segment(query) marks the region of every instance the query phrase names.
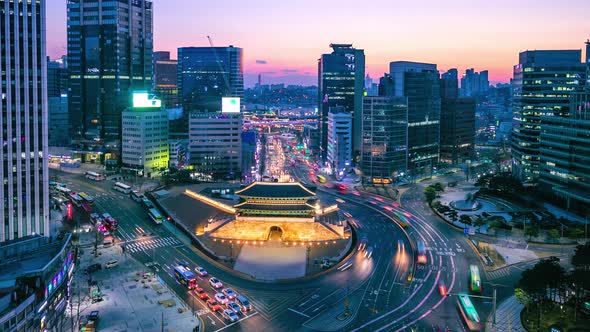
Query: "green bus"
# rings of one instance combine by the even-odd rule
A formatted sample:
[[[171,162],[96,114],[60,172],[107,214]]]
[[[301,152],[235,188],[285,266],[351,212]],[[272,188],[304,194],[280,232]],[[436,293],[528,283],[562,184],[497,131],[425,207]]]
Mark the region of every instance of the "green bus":
[[[481,322],[477,312],[470,299],[467,294],[458,294],[458,305],[461,315],[469,330],[470,331],[481,331]]]
[[[482,287],[480,275],[478,267],[475,265],[470,265],[470,291],[480,293],[482,292]]]

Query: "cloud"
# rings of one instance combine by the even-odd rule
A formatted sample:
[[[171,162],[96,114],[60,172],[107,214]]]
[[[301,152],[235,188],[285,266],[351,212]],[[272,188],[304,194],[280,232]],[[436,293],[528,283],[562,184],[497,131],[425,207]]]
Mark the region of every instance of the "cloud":
[[[284,73],[296,73],[299,71],[295,69],[282,69],[284,70],[280,70]]]
[[[255,59],[256,64],[266,64],[269,62],[266,60],[257,59],[256,61]]]

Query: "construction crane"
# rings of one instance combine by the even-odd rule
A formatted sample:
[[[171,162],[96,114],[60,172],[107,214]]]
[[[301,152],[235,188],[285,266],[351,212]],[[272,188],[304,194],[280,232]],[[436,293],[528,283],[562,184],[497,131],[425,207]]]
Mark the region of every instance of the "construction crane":
[[[226,75],[220,60],[218,56],[211,37],[208,34],[207,37],[217,63],[221,74],[223,78],[226,90],[225,94],[230,94],[230,87],[227,76]],[[229,69],[228,72],[229,74]]]

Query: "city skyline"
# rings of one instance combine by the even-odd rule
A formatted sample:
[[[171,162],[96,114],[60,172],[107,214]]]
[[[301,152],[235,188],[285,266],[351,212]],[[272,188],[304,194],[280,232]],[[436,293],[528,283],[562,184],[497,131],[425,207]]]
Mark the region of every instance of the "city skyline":
[[[199,6],[188,0],[169,0],[166,7],[160,2],[154,3],[154,51],[169,50],[175,59],[178,46],[208,46],[207,35],[211,36],[216,46],[233,45],[244,49],[245,86],[252,87],[261,73],[263,83],[276,83],[317,85],[317,60],[321,54],[329,51],[329,43],[351,43],[357,48],[364,49],[367,57],[366,72],[375,80],[388,70],[389,62],[403,60],[436,63],[441,72],[456,67],[461,75],[466,69],[489,70],[491,83],[507,83],[512,76],[512,66],[518,63],[518,53],[525,50],[544,49],[580,49],[587,38],[583,16],[571,16],[571,7],[543,0],[543,6],[538,6],[538,2],[526,1],[516,4],[505,1],[481,4],[474,10],[467,1],[459,0],[439,5],[434,1],[429,5],[391,3],[376,0],[359,12],[357,8],[352,9],[352,2],[338,2],[339,8],[335,8],[333,2],[276,3],[264,0],[246,4],[230,0]],[[48,22],[47,26],[48,54],[53,60],[66,53],[66,3],[60,0],[47,0]],[[572,0],[567,2],[581,11],[590,8],[590,2]],[[566,16],[568,21],[566,26],[560,18]],[[204,10],[206,15],[197,15]]]

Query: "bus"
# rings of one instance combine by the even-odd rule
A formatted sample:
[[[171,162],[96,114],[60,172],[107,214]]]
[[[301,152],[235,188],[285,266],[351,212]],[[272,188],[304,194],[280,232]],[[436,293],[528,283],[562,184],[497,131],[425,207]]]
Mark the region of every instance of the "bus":
[[[419,240],[417,242],[417,249],[418,253],[417,260],[419,264],[425,264],[427,263],[427,259],[425,245],[423,241]]]
[[[135,202],[141,203],[143,198],[144,198],[143,194],[142,194],[137,191],[131,191],[130,196]]]
[[[151,208],[148,213],[149,217],[157,224],[159,225],[162,224],[164,218],[163,217],[159,211],[155,208]]]
[[[482,287],[479,270],[477,266],[475,265],[470,265],[470,290],[473,292],[481,293],[482,291]]]
[[[316,179],[317,179],[319,183],[326,183],[326,178],[322,175],[317,175]]]
[[[120,182],[116,182],[113,188],[115,190],[121,192],[125,194],[129,194],[131,192],[131,188],[130,186]]]
[[[71,194],[70,192],[70,199],[75,206],[80,207],[82,206],[82,204],[84,201],[79,195],[72,192]]]
[[[78,195],[89,205],[93,205],[94,201],[93,197],[83,192],[79,192]]]
[[[194,274],[186,267],[178,265],[174,268],[174,272],[176,280],[189,289],[192,289],[196,287],[196,278]]]
[[[481,331],[481,322],[477,312],[470,299],[467,294],[458,294],[458,307],[462,317],[467,326],[470,331]]]
[[[56,191],[66,196],[70,195],[71,192],[72,191],[64,186],[59,186],[59,185],[55,187]]]
[[[105,180],[105,176],[101,174],[94,172],[90,171],[86,171],[85,173],[85,177],[88,179],[90,179],[96,181],[101,181]]]

